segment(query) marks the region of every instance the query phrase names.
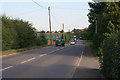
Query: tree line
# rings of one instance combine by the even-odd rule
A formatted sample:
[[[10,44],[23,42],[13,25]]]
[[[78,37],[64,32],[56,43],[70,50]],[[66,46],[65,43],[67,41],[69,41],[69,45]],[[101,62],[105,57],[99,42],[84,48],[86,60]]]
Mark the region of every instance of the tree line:
[[[41,45],[46,45],[47,43],[46,41],[45,43],[45,38],[43,38],[43,37],[39,39],[40,38],[37,38],[35,31],[36,29],[32,27],[32,24],[27,21],[25,21],[21,19],[12,19],[8,17],[5,16],[1,16],[2,22],[2,50],[5,51],[3,50],[16,49],[23,48],[32,46]],[[39,43],[40,42],[42,43]]]
[[[95,3],[96,2],[91,2],[89,3],[90,9],[88,15],[89,20],[90,24],[87,30],[86,36],[87,40],[91,40],[93,43],[92,47],[95,52],[98,57],[99,55],[101,66],[101,71],[104,75],[106,78],[110,78],[111,79],[112,77],[112,80],[119,80],[120,78],[120,3],[118,2],[110,2],[112,3],[106,2],[107,3],[103,2]],[[97,33],[95,33],[96,25],[97,27]]]
[[[11,18],[4,15],[0,17],[2,20],[2,51],[13,49],[17,49],[30,47],[35,46],[47,45],[48,44],[45,33],[49,33],[49,31],[47,31],[47,32],[43,30],[41,31],[37,31],[37,29],[31,26],[33,25],[27,21],[21,20],[23,19],[11,19]],[[70,32],[64,32],[64,34],[65,42],[68,43],[73,39],[73,34]],[[37,33],[41,33],[40,37],[37,36]],[[60,30],[59,32],[62,33],[63,33],[63,30]],[[59,31],[54,31],[56,32],[54,33],[58,33],[58,32]],[[63,39],[63,34],[62,36]]]

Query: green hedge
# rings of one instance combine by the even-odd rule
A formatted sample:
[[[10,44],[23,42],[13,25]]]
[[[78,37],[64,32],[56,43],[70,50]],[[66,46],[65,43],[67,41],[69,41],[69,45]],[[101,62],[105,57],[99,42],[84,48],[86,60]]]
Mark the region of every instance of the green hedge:
[[[104,39],[105,38],[103,34],[99,33],[97,33],[95,34],[94,35],[92,40],[92,44],[93,43],[91,47],[92,47],[92,52],[94,55],[95,56],[99,56],[100,55],[99,52],[99,48]]]
[[[66,44],[67,43],[69,43],[73,38],[73,34],[71,32],[68,32],[64,33],[64,35]]]
[[[100,45],[102,42],[104,38],[105,37],[101,34],[99,33],[95,33],[97,34],[94,34],[93,38],[92,42],[93,40],[93,49],[99,50],[97,49],[101,46]]]
[[[120,78],[120,33],[118,34],[119,33],[115,34],[116,33],[109,35],[110,36],[106,38],[103,42],[100,48],[101,56],[100,60],[101,64],[101,70],[105,77],[110,78],[114,78],[111,80],[119,80]]]
[[[41,37],[36,37],[36,42],[37,46],[43,45],[47,45],[48,43],[48,42],[44,35],[39,36]]]
[[[32,27],[32,24],[27,21],[23,21],[22,19],[11,19],[8,17],[4,16],[0,17],[2,18],[2,49],[3,51],[11,49],[17,49],[24,48],[32,46],[40,45],[44,45],[48,43],[45,42],[48,41],[44,38],[42,38],[38,39],[34,30],[35,28]],[[41,41],[38,41],[39,40]]]

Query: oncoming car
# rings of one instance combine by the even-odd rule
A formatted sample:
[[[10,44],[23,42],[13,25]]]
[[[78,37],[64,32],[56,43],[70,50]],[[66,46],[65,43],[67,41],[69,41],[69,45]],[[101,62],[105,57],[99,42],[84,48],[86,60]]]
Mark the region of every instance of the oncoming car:
[[[56,40],[56,41],[55,45],[58,46],[65,46],[65,41],[63,39],[60,39]]]
[[[71,45],[75,45],[75,41],[71,41],[70,44]]]

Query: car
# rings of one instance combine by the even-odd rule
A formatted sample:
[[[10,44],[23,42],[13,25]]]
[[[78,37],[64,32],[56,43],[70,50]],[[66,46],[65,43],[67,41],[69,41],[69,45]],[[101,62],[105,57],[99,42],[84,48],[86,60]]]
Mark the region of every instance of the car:
[[[77,44],[77,40],[74,40],[75,44]]]
[[[56,41],[55,45],[58,46],[65,46],[65,41],[63,39],[60,39],[56,40]]]
[[[75,45],[75,41],[71,41],[70,44],[71,45]]]

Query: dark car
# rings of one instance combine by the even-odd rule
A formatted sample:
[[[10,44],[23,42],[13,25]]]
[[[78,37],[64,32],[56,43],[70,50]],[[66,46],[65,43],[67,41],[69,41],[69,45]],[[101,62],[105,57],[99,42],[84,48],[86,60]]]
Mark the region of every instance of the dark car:
[[[58,46],[65,46],[65,41],[63,39],[60,39],[56,40],[56,41],[55,45]]]

